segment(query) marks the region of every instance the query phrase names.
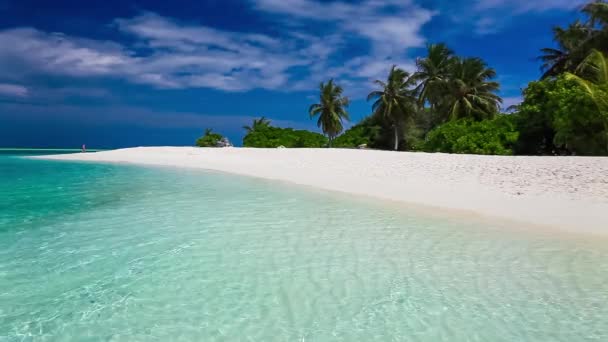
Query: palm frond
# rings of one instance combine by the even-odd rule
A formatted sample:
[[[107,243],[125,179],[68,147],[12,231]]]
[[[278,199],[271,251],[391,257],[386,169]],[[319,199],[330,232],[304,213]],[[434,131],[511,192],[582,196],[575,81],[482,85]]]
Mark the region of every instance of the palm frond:
[[[608,59],[599,50],[593,49],[589,55],[579,64],[575,70],[575,74],[585,78],[595,83],[608,83]]]

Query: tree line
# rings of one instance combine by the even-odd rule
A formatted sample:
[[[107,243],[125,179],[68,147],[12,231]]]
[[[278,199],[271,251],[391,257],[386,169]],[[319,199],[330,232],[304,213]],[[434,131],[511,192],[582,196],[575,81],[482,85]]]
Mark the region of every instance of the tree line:
[[[349,120],[348,108],[350,101],[344,94],[343,88],[332,79],[319,85],[319,102],[311,105],[308,111],[326,137],[312,132],[274,127],[264,118],[255,121],[247,130],[242,145],[252,147],[354,147],[365,145],[371,148],[456,153],[497,154],[521,154],[608,155],[608,4],[604,1],[595,1],[583,6],[584,21],[577,20],[566,28],[557,27],[552,30],[557,47],[541,49],[542,75],[538,81],[531,82],[523,92],[523,103],[508,109],[508,113],[501,113],[502,100],[498,93],[500,86],[496,80],[496,71],[488,66],[481,58],[457,56],[445,43],[428,45],[425,57],[416,58],[416,70],[411,73],[396,66],[391,67],[385,80],[374,80],[376,88],[367,97],[372,109],[372,114],[345,131],[345,122]]]

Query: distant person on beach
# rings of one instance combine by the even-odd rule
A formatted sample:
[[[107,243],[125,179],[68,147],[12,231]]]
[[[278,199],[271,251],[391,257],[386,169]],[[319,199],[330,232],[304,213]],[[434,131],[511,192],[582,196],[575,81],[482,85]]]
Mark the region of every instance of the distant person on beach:
[[[82,146],[82,151],[80,152],[84,152],[82,153],[86,152],[86,146],[84,143]]]

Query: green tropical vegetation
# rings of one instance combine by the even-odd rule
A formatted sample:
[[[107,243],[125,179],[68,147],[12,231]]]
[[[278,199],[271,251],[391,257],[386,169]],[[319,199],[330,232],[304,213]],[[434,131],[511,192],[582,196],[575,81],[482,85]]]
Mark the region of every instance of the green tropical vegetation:
[[[335,84],[332,78],[329,82],[320,84],[320,102],[310,106],[309,113],[311,118],[318,117],[317,125],[328,137],[330,147],[332,146],[332,142],[343,130],[343,120],[349,120],[349,117],[346,108],[349,104],[349,99],[343,95],[343,88],[340,86]]]
[[[449,70],[448,78],[445,83],[438,109],[442,114],[447,115],[447,120],[457,120],[463,118],[471,118],[475,120],[492,119],[499,111],[502,100],[496,93],[500,87],[498,82],[492,81],[496,76],[495,70],[487,67],[484,61],[479,58],[460,58],[456,57]]]
[[[243,139],[243,147],[274,148],[282,146],[287,148],[308,147],[313,147],[318,148],[328,146],[328,139],[321,134],[304,130],[295,130],[291,128],[283,128],[272,126],[270,121],[262,117],[261,119],[255,119],[251,126],[246,126],[247,133]]]
[[[205,133],[201,137],[197,139],[195,145],[199,147],[213,147],[217,146],[218,142],[224,137],[222,135],[214,132],[210,129],[209,128],[205,130]]]
[[[603,155],[608,155],[607,142],[606,117],[608,113],[605,109],[600,110],[593,98],[577,81],[564,74],[556,78],[532,82],[524,92],[524,100],[514,116],[520,135],[515,152],[521,154],[550,154]]]
[[[573,73],[581,63],[594,49],[598,50],[604,54],[608,53],[608,4],[604,1],[593,1],[584,6],[582,11],[588,19],[584,22],[577,20],[566,28],[557,27],[553,28],[554,39],[557,45],[557,48],[545,48],[541,49],[542,54],[539,58],[543,63],[542,68],[544,72],[542,78],[555,77],[565,72],[569,72]]]
[[[306,131],[275,127],[263,117],[245,127],[246,134],[242,144],[249,147],[335,147],[346,148],[365,147],[379,149],[455,153],[545,155],[608,155],[608,2],[602,0],[591,2],[582,7],[583,20],[577,20],[566,27],[553,27],[555,46],[540,49],[541,74],[538,81],[530,82],[522,92],[523,101],[501,113],[502,100],[496,71],[480,58],[459,56],[444,43],[429,44],[424,56],[416,59],[416,70],[409,72],[394,65],[388,69],[387,79],[373,81],[376,88],[366,97],[371,103],[371,114],[357,123],[351,124],[346,109],[350,103],[342,87],[331,80],[319,86],[319,102],[309,106],[309,116],[317,120],[317,125],[325,135]]]
[[[514,148],[519,135],[511,116],[504,114],[500,114],[493,119],[478,121],[471,119],[460,119],[451,121],[435,129],[428,134],[426,139],[419,148],[422,150],[432,152],[461,153],[474,154],[509,155],[514,154]]]
[[[404,125],[411,122],[413,117],[418,110],[416,92],[414,88],[415,82],[414,77],[404,70],[400,69],[393,65],[390,71],[386,82],[379,80],[374,81],[381,89],[373,91],[367,97],[368,100],[375,100],[372,106],[373,115],[379,118],[389,124],[393,131],[393,149],[398,150],[400,141],[404,135],[399,133],[403,131]]]
[[[357,124],[348,129],[334,140],[334,147],[338,147],[349,148],[361,146],[363,145],[367,147],[383,149],[384,145],[380,142],[381,138],[380,136],[382,128],[372,117],[368,117]]]

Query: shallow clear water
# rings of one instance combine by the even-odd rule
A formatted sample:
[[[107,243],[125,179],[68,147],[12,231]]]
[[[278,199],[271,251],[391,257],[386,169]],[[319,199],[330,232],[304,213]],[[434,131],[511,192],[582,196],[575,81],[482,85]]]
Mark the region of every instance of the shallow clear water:
[[[0,340],[109,341],[583,341],[608,341],[608,246],[606,240],[559,236],[440,217],[429,217],[399,206],[254,179],[192,170],[30,160],[0,155]]]

